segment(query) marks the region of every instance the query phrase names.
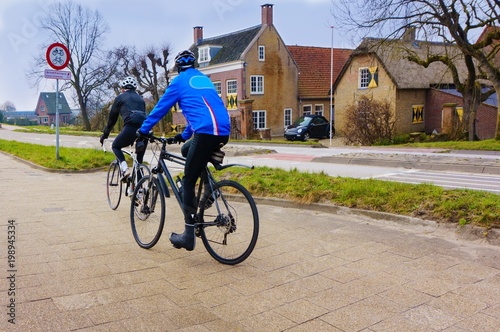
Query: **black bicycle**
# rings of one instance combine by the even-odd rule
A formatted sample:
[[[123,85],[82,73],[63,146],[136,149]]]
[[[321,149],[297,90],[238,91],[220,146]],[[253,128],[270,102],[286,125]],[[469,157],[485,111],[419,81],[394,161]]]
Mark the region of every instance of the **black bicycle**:
[[[250,192],[238,182],[231,180],[225,180],[217,181],[214,177],[208,163],[195,187],[197,210],[195,217],[196,236],[200,238],[209,254],[220,263],[232,265],[240,263],[250,256],[256,244],[259,231],[259,218],[257,206]],[[174,179],[167,166],[166,161],[172,162],[184,166],[185,158],[167,151],[166,145],[175,143],[172,138],[162,138],[151,136],[152,150],[155,158],[158,162],[157,166],[152,167],[150,176],[143,177],[137,184],[132,197],[130,217],[133,236],[140,247],[148,249],[153,247],[159,240],[164,226],[166,212],[165,199],[172,197],[172,192],[182,210],[183,205],[181,191],[182,180],[178,177]],[[249,167],[244,165],[230,164],[222,165],[223,151],[216,151],[210,161],[216,171],[235,166]]]

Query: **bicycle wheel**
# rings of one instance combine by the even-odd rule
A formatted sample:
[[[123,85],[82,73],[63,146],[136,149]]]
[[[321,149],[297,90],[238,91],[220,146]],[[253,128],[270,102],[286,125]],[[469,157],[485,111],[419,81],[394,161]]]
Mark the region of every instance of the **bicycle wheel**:
[[[130,215],[132,232],[135,240],[140,247],[148,249],[153,247],[158,241],[161,235],[164,225],[166,205],[164,195],[157,178],[153,177],[143,177],[138,183],[133,193],[131,200],[131,206]]]
[[[112,210],[116,210],[119,205],[121,199],[122,193],[122,181],[120,181],[120,168],[118,163],[115,159],[110,165],[108,169],[107,176],[107,180],[106,187],[108,203]]]
[[[242,262],[250,255],[256,244],[259,231],[259,218],[256,204],[248,190],[240,184],[231,180],[223,180],[214,185],[213,192],[203,197],[200,203],[199,221],[201,223],[198,229],[198,232],[206,249],[213,258],[222,264],[234,265]]]

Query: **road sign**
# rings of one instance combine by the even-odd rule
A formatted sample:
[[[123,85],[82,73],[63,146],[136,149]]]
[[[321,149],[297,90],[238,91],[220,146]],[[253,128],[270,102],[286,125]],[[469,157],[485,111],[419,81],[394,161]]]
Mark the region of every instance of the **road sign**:
[[[44,77],[50,79],[55,79],[70,80],[71,78],[71,72],[69,71],[63,71],[46,69],[44,73]]]
[[[48,63],[52,68],[56,70],[60,70],[65,68],[69,62],[70,58],[70,54],[68,48],[64,45],[60,43],[52,43],[47,49],[46,54],[46,58]]]

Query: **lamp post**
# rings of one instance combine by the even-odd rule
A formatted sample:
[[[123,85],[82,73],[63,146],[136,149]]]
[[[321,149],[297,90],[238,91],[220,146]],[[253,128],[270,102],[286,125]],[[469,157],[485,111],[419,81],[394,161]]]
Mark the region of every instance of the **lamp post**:
[[[330,67],[331,65],[330,86],[330,136],[330,146],[332,146],[333,120],[333,30],[334,26],[331,26],[331,60]]]

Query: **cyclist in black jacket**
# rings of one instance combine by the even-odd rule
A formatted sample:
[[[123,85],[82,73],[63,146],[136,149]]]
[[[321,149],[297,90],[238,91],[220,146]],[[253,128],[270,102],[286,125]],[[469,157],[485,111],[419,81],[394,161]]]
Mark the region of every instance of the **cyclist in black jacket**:
[[[122,93],[116,97],[113,104],[109,115],[108,122],[100,138],[101,146],[108,137],[118,119],[119,115],[121,115],[124,123],[124,127],[114,140],[112,146],[113,151],[120,163],[123,178],[129,176],[129,170],[123,153],[120,149],[132,145],[137,138],[136,133],[137,129],[141,127],[142,123],[146,117],[146,111],[144,99],[136,92],[137,83],[134,78],[129,76],[119,83]],[[142,163],[147,144],[147,139],[137,139],[136,146],[137,160]]]

